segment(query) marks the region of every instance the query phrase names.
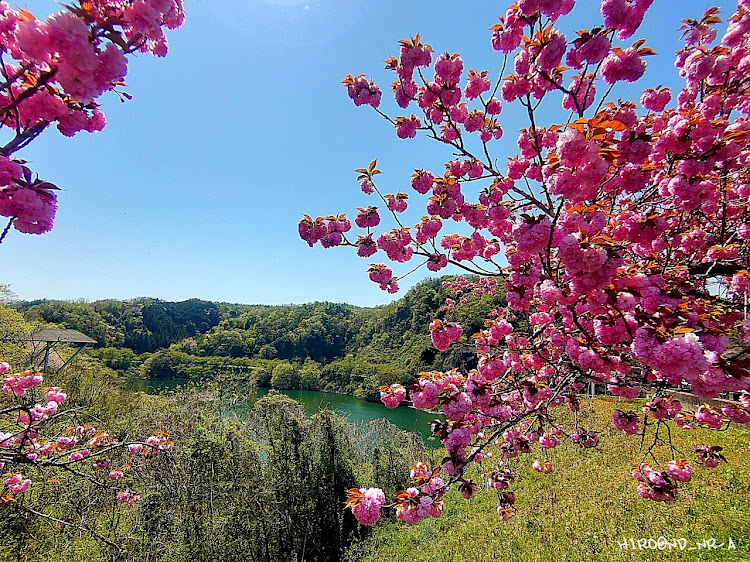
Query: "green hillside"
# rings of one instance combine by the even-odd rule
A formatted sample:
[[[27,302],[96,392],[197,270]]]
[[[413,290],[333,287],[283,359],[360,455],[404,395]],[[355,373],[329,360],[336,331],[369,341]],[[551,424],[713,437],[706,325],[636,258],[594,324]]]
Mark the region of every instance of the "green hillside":
[[[27,319],[79,330],[98,340],[99,344],[91,352],[110,367],[134,376],[156,379],[188,378],[205,380],[223,372],[244,375],[263,385],[285,388],[322,389],[376,398],[379,385],[397,382],[408,383],[418,371],[458,366],[473,368],[477,358],[469,344],[441,355],[431,344],[428,327],[432,319],[444,317],[441,308],[451,294],[443,285],[444,278],[422,281],[395,302],[375,308],[365,308],[339,303],[322,302],[276,306],[217,303],[195,299],[179,302],[142,298],[125,301],[109,300],[90,302],[40,301],[18,303],[16,307]],[[503,305],[503,296],[498,295],[472,298],[455,312],[454,319],[461,323],[467,337],[481,329],[483,320],[490,311]]]

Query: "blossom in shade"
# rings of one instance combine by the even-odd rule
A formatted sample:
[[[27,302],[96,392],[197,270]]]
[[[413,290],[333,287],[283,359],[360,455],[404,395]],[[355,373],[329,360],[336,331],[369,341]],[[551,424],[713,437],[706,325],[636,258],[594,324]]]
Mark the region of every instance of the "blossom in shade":
[[[632,411],[628,412],[624,412],[620,410],[615,410],[613,417],[613,422],[616,428],[620,429],[627,434],[634,434],[638,432],[638,414]]]
[[[611,43],[606,34],[600,34],[592,35],[588,33],[580,33],[580,37],[574,41],[574,48],[568,51],[566,58],[566,63],[570,66],[576,68],[580,68],[586,63],[593,65],[597,64],[605,58],[611,49]]]
[[[380,217],[376,207],[372,206],[365,208],[359,208],[355,220],[356,225],[361,228],[369,228],[377,226],[380,224]]]
[[[513,504],[516,502],[515,494],[511,492],[501,492],[499,495],[497,509],[498,516],[503,520],[507,520],[515,516],[516,510]]]
[[[382,490],[378,488],[362,488],[350,490],[350,495],[346,506],[351,508],[352,512],[359,522],[364,525],[372,525],[379,519],[381,507],[385,504],[385,496]]]
[[[412,175],[411,185],[418,193],[423,194],[427,193],[433,186],[434,179],[435,179],[434,175],[422,169],[414,171],[416,172]]]
[[[722,413],[732,422],[740,424],[746,424],[750,422],[750,410],[745,406],[734,404],[727,404],[722,409]]]
[[[697,453],[698,460],[705,466],[709,468],[716,468],[720,463],[720,461],[727,461],[721,453],[723,448],[719,446],[714,446],[700,445],[695,448],[695,452]]]
[[[458,420],[463,418],[471,412],[473,408],[473,404],[466,392],[459,392],[454,394],[443,402],[443,411],[448,419],[454,420]]]
[[[358,239],[356,243],[357,247],[357,255],[361,257],[368,257],[374,255],[377,251],[377,245],[371,235],[364,236],[358,236]]]

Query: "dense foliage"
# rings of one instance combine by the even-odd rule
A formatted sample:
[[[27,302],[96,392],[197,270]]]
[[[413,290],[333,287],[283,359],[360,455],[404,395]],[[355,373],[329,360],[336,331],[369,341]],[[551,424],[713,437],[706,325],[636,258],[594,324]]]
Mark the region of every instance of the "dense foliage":
[[[54,385],[59,411],[49,412],[49,419],[33,417],[32,428],[51,438],[55,427],[74,422],[89,429],[91,423],[110,428],[110,432],[79,436],[78,444],[69,445],[77,433],[61,432],[53,449],[15,440],[13,395],[0,394],[0,425],[11,433],[0,432],[0,468],[5,482],[0,505],[0,560],[30,561],[99,560],[260,560],[338,560],[351,541],[364,533],[351,514],[341,509],[346,487],[371,479],[392,493],[404,485],[403,473],[425,451],[419,437],[407,435],[383,421],[355,427],[328,410],[307,419],[301,405],[282,395],[271,394],[253,403],[254,392],[243,383],[234,384],[227,378],[219,385],[183,389],[178,393],[156,396],[126,392],[97,360],[84,359],[63,373],[48,376],[44,383]],[[159,454],[133,437],[151,433],[160,436]],[[133,444],[118,452],[111,445],[116,441]],[[33,463],[21,457],[31,450],[38,452]],[[32,387],[21,398],[31,397]],[[70,407],[63,416],[63,403]]]
[[[97,340],[99,347],[127,348],[137,353],[151,352],[168,346],[184,338],[206,332],[219,323],[219,308],[216,303],[194,299],[178,302],[163,301],[156,299],[141,298],[127,301],[105,300],[92,302],[34,301],[24,303],[20,308],[28,318],[78,330]]]
[[[181,302],[171,302],[152,299],[112,300],[89,302],[42,301],[17,303],[16,307],[26,318],[79,330],[99,341],[91,353],[115,370],[152,379],[210,379],[221,373],[242,376],[267,387],[320,389],[361,395],[369,399],[377,399],[380,385],[407,382],[414,373],[422,370],[443,369],[452,364],[460,364],[468,368],[476,367],[476,356],[469,347],[439,354],[426,331],[433,319],[444,316],[443,304],[451,293],[444,285],[451,277],[422,281],[396,301],[380,307],[368,308],[325,302],[296,305],[269,306],[216,303],[194,299]],[[480,330],[484,315],[505,303],[501,294],[476,297],[454,313],[465,326]]]

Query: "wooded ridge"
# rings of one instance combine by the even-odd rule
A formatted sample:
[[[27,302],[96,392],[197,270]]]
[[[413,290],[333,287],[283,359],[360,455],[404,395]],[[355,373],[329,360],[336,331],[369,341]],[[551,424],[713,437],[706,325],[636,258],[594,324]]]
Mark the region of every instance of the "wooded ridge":
[[[442,283],[450,277],[422,281],[399,299],[387,305],[371,308],[328,302],[276,306],[224,303],[195,299],[173,302],[150,298],[137,298],[129,300],[69,301],[48,300],[20,302],[14,306],[28,319],[82,331],[99,342],[91,352],[112,368],[131,375],[155,379],[189,378],[206,379],[224,373],[247,376],[259,384],[283,388],[308,388],[350,393],[376,400],[379,385],[399,382],[405,385],[419,371],[462,366],[472,369],[476,364],[476,354],[469,345],[439,354],[431,343],[428,328],[431,320],[444,316],[441,309],[447,297],[457,298]],[[470,298],[452,314],[463,326],[468,337],[482,328],[482,320],[492,310],[504,305],[504,297],[500,294]]]

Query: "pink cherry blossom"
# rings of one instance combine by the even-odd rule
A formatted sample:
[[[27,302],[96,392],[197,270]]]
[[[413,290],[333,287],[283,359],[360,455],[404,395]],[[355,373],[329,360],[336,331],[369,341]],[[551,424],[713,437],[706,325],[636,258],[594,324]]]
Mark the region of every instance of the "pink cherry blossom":
[[[646,63],[633,46],[620,52],[612,52],[604,59],[601,69],[602,78],[608,84],[613,84],[619,81],[635,82],[644,74],[646,67]]]
[[[469,100],[473,100],[480,96],[483,93],[490,90],[491,85],[489,80],[487,77],[487,71],[481,72],[481,73],[475,70],[469,70],[468,82],[464,92],[465,97]]]
[[[552,466],[549,461],[545,461],[535,460],[532,466],[534,470],[543,474],[548,474],[552,473]]]
[[[401,384],[395,384],[388,387],[382,387],[380,392],[381,400],[386,407],[390,409],[396,408],[406,398],[406,390]]]
[[[376,207],[371,206],[366,208],[360,208],[355,218],[355,224],[361,228],[369,228],[377,226],[380,224],[380,217]]]
[[[364,75],[360,75],[355,78],[349,75],[344,78],[343,82],[347,87],[347,92],[349,96],[353,101],[356,106],[368,105],[377,108],[380,104],[382,93],[379,87],[372,80],[368,81]]]
[[[462,329],[460,325],[450,322],[445,323],[436,319],[430,324],[430,329],[433,345],[440,351],[446,351],[450,345],[459,341],[462,334]]]
[[[361,495],[358,499],[358,503],[352,506],[352,512],[359,522],[364,525],[372,525],[379,519],[381,507],[385,504],[385,497],[383,491],[377,488],[363,488],[358,490]]]
[[[619,410],[615,410],[613,417],[613,422],[616,427],[627,434],[634,434],[638,432],[638,415],[634,412],[623,412]]]
[[[671,91],[669,88],[659,89],[660,90],[647,89],[639,99],[642,106],[651,111],[662,112],[671,99]]]
[[[396,125],[397,136],[402,139],[415,137],[418,129],[421,127],[421,121],[413,114],[410,118],[403,117],[397,118]]]
[[[128,445],[128,451],[130,455],[135,455],[141,453],[144,447],[140,444],[137,443]]]
[[[668,475],[674,479],[683,482],[689,482],[692,478],[692,467],[686,459],[668,461],[666,464],[665,470]]]
[[[750,372],[727,351],[735,334],[750,343],[750,321],[745,318],[744,302],[750,293],[746,244],[750,238],[747,140],[750,130],[744,117],[750,110],[744,85],[750,66],[747,49],[750,26],[744,3],[729,21],[721,46],[707,46],[717,35],[710,11],[702,21],[686,20],[686,47],[678,52],[675,64],[685,87],[673,91],[651,83],[638,86],[639,103],[619,98],[607,87],[643,79],[650,50],[643,41],[621,43],[636,33],[652,0],[602,0],[602,22],[593,22],[572,39],[551,24],[574,7],[571,0],[522,0],[508,8],[491,31],[491,47],[509,55],[503,77],[472,69],[463,82],[464,58],[446,51],[434,60],[434,73],[415,69],[432,63],[431,51],[417,38],[401,42],[400,57],[389,57],[385,67],[398,75],[393,90],[399,108],[416,103],[421,116],[393,117],[377,107],[403,137],[415,136],[418,126],[451,152],[440,174],[417,168],[412,176],[408,212],[424,204],[423,217],[408,224],[404,196],[380,194],[372,182],[372,170],[358,169],[365,193],[381,196],[393,223],[378,233],[367,231],[352,244],[338,228],[331,232],[331,219],[304,219],[299,234],[311,245],[349,245],[365,258],[381,250],[389,263],[371,264],[367,275],[385,291],[396,291],[401,273],[457,267],[476,275],[445,282],[451,293],[430,329],[433,347],[443,353],[465,335],[456,321],[473,300],[504,291],[506,301],[475,326],[465,346],[448,356],[457,358],[473,348],[477,367],[424,373],[408,388],[415,407],[441,408],[447,419],[433,422],[433,431],[447,447],[442,467],[467,498],[475,491],[465,472],[467,463],[488,458],[484,446],[498,424],[503,424],[502,440],[497,441],[500,462],[556,447],[567,436],[582,448],[597,447],[601,434],[576,423],[571,427],[557,412],[581,412],[585,392],[593,385],[605,385],[617,399],[633,400],[647,394],[640,411],[615,410],[613,426],[627,434],[640,434],[642,443],[667,443],[651,450],[654,464],[635,470],[639,495],[653,501],[675,500],[679,483],[691,479],[688,461],[675,461],[668,427],[722,429],[730,422],[747,423],[750,419],[750,398],[720,408],[701,406],[692,414],[667,392],[688,384],[694,395],[704,399],[749,388]],[[414,487],[397,494],[398,517],[411,523],[443,512],[426,467],[414,480]],[[525,119],[505,169],[499,170],[492,141],[503,135],[498,95]],[[698,461],[711,468],[723,460],[720,448],[701,445],[696,450]],[[501,466],[485,475],[489,485],[505,494],[511,480]],[[378,94],[363,74],[346,85],[369,101]],[[514,495],[502,495],[497,510],[503,519],[515,514]],[[537,99],[566,110],[559,120],[537,110]],[[397,394],[386,386],[383,399],[397,404]],[[355,222],[362,228],[372,228],[361,211]],[[37,32],[29,25],[27,42],[33,46]],[[540,460],[531,467],[540,470],[547,465]]]

